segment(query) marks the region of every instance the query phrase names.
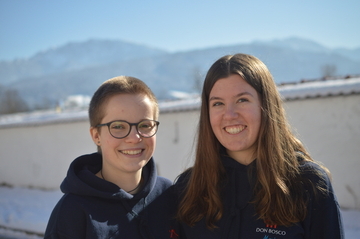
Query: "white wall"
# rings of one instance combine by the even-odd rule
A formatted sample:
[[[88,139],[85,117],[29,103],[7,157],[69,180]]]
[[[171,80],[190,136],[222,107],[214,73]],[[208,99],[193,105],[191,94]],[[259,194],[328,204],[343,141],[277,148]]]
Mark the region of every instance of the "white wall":
[[[193,154],[195,150],[195,137],[199,116],[199,111],[188,111],[186,112],[177,112],[160,114],[159,118],[160,124],[157,136],[157,147],[154,156],[158,166],[159,174],[173,180],[186,168],[192,165],[193,159]]]
[[[314,159],[323,162],[332,172],[333,184],[341,206],[360,209],[360,94],[355,95],[341,96],[291,101],[287,101],[285,105],[290,122],[297,131],[301,139],[312,155]],[[44,188],[58,188],[65,175],[71,161],[79,155],[95,152],[96,148],[90,137],[89,130],[89,124],[87,120],[38,126],[27,126],[8,128],[0,128],[0,183],[5,183],[17,186],[30,186]],[[182,111],[184,112],[160,113],[160,126],[157,136],[157,146],[154,156],[158,166],[159,174],[173,180],[182,171],[192,163],[195,135],[199,115],[199,111]]]
[[[294,128],[297,132],[299,137],[305,145],[314,159],[323,163],[331,172],[333,181],[333,185],[339,201],[343,207],[356,208],[360,209],[360,94],[353,95],[290,101],[286,102],[286,109],[289,120]]]
[[[88,120],[77,122],[58,124],[48,124],[41,126],[26,126],[10,128],[0,128],[0,183],[5,183],[18,186],[30,186],[44,188],[58,188],[67,171],[68,166],[73,159],[81,154],[94,152],[96,149],[90,137]]]
[[[72,160],[81,155],[96,152],[96,147],[90,137],[88,120],[81,120],[83,121],[49,124],[34,126],[22,126],[7,128],[0,128],[0,184],[4,183],[17,186],[28,186],[42,188],[58,188],[60,184],[66,175],[68,167]],[[196,127],[198,120],[198,111],[166,113],[160,115],[159,119],[161,123],[157,135],[157,146],[154,156],[159,174],[172,180],[186,168],[191,158],[191,151]]]

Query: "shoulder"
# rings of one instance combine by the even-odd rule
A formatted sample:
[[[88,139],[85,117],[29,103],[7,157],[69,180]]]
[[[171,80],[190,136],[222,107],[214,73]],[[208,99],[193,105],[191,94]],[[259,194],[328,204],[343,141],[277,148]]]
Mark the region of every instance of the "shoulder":
[[[164,190],[168,188],[172,185],[172,182],[168,179],[164,177],[160,176],[157,176],[157,181],[156,183],[157,187],[163,188]]]
[[[185,171],[178,176],[176,180],[176,184],[180,184],[188,181],[189,180],[192,173],[192,167],[185,170]]]
[[[45,234],[45,238],[57,238],[56,235],[61,234],[71,234],[70,231],[75,233],[74,225],[76,225],[77,231],[78,233],[83,232],[85,223],[83,219],[84,219],[84,211],[81,209],[83,204],[81,197],[71,194],[65,194],[59,201],[54,208],[50,216],[47,226]]]
[[[63,195],[63,196],[56,205],[53,211],[53,214],[57,215],[58,218],[68,217],[72,215],[73,217],[74,215],[80,213],[82,205],[84,205],[84,198],[81,196],[76,195],[69,193]]]
[[[310,193],[311,197],[317,200],[313,201],[324,205],[325,206],[329,202],[337,201],[333,189],[329,171],[319,163],[312,161],[304,161],[300,166],[300,171],[303,183],[306,191]]]
[[[151,200],[150,201],[154,200],[159,197],[164,195],[172,185],[172,182],[168,179],[160,176],[156,176],[156,180],[154,180],[154,183],[151,183],[146,186],[142,193],[139,194],[139,196],[143,197],[147,197],[147,200]]]
[[[302,177],[307,178],[310,180],[315,183],[319,183],[321,182],[326,184],[330,184],[330,176],[328,170],[324,167],[319,164],[319,163],[312,161],[305,161],[305,160],[301,162],[299,167]]]
[[[182,173],[176,178],[175,183],[173,187],[173,190],[175,194],[181,194],[185,189],[191,176],[192,172],[192,168],[189,168]]]

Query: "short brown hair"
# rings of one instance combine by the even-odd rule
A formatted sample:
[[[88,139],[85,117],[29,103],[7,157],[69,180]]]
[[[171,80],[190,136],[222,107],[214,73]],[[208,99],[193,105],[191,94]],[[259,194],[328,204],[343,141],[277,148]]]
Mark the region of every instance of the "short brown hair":
[[[89,108],[89,116],[90,126],[93,127],[101,123],[105,113],[104,110],[104,106],[111,97],[115,95],[122,94],[142,94],[146,96],[150,99],[153,104],[154,110],[154,120],[158,120],[159,112],[158,103],[156,98],[154,94],[148,86],[142,81],[134,77],[126,76],[119,76],[110,79],[104,82],[97,90],[94,94],[91,100]]]

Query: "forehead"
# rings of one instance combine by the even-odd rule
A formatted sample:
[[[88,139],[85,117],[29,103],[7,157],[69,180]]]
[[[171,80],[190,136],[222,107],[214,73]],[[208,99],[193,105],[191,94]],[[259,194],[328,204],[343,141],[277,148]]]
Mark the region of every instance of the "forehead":
[[[138,121],[144,119],[152,119],[154,114],[154,108],[153,103],[149,97],[143,94],[116,94],[118,95],[111,96],[103,106],[104,112],[104,120],[121,120]]]
[[[256,94],[256,90],[249,84],[240,76],[236,74],[233,74],[228,77],[224,78],[222,78],[216,81],[212,89],[211,89],[209,97],[226,97],[236,95],[243,92],[247,92],[252,94]]]

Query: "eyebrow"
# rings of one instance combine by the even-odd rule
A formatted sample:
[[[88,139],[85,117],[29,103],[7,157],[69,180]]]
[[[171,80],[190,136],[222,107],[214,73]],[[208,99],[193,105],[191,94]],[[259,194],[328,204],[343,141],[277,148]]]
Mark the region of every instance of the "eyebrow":
[[[236,97],[233,98],[237,98],[245,95],[248,95],[252,97],[254,96],[249,92],[245,91],[246,92],[242,92],[234,96]],[[224,100],[220,97],[214,96],[212,97],[211,98],[210,96],[209,101],[216,100]]]

